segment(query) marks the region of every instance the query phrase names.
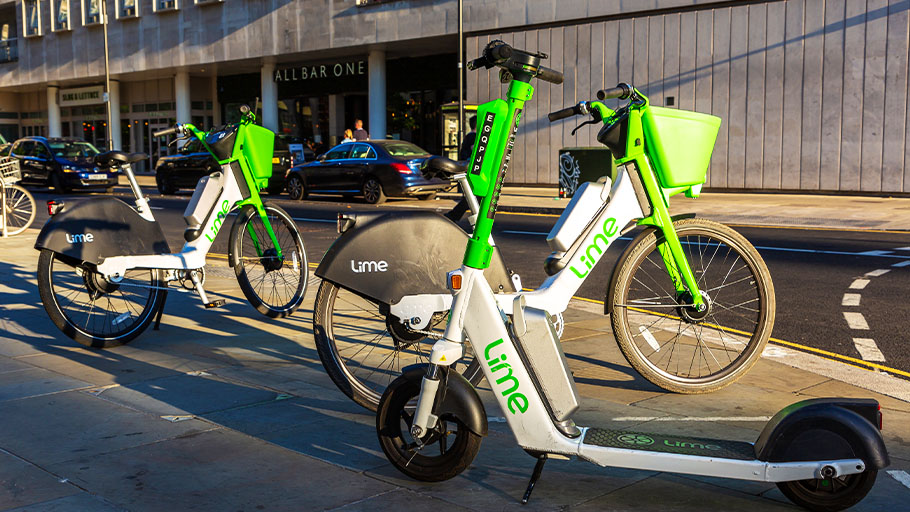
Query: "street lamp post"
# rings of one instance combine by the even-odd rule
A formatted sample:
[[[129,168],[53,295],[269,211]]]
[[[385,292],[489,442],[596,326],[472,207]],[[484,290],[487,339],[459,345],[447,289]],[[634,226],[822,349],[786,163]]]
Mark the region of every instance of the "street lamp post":
[[[110,90],[109,55],[108,42],[108,27],[107,4],[107,0],[99,0],[101,4],[101,13],[103,28],[104,56],[105,83],[104,96],[106,106],[107,124],[107,142],[108,150],[113,150],[113,137],[111,132],[112,126],[112,110]],[[119,104],[118,106],[118,116],[119,114]]]
[[[464,41],[463,32],[463,0],[458,0],[458,99],[459,103],[458,114],[458,144],[460,149],[464,134],[464,67],[463,63],[464,57],[464,49],[463,45]]]

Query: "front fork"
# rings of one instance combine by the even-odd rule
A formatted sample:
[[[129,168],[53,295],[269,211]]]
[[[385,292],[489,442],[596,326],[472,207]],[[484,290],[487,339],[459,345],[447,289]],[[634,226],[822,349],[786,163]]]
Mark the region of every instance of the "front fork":
[[[633,159],[641,178],[647,195],[652,207],[652,214],[639,221],[639,225],[649,225],[659,229],[663,237],[663,241],[658,241],[657,248],[664,262],[667,271],[678,295],[682,296],[688,291],[691,297],[693,307],[701,313],[708,307],[698,287],[696,278],[682,248],[681,243],[673,225],[673,221],[669,213],[667,203],[657,182],[656,177],[647,159],[643,154]],[[617,166],[622,164],[617,161]]]

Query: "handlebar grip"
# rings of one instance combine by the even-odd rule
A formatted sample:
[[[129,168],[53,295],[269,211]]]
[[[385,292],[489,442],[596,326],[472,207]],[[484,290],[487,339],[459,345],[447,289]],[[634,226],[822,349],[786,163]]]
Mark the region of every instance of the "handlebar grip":
[[[549,113],[548,118],[550,122],[554,122],[563,119],[567,118],[572,117],[579,114],[578,107],[576,104],[576,106],[568,107],[555,112]]]
[[[513,48],[507,44],[501,41],[497,44],[489,46],[489,57],[495,62],[503,62],[507,60],[511,57],[513,52]]]
[[[489,66],[485,57],[480,57],[472,60],[467,63],[467,69],[472,71],[481,68],[488,68],[492,66]]]
[[[561,72],[542,66],[538,67],[538,73],[537,78],[557,85],[562,84],[564,80],[564,76]]]
[[[168,128],[154,132],[153,133],[153,137],[157,138],[177,133],[178,129],[176,126],[174,127]]]
[[[626,99],[631,95],[632,89],[628,84],[622,83],[615,88],[598,90],[597,95],[598,100],[613,99],[613,98]]]

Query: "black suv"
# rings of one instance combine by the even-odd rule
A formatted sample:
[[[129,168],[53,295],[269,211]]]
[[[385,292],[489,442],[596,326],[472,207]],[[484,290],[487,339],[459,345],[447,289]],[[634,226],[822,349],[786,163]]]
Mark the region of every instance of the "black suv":
[[[194,189],[201,178],[219,169],[219,165],[197,139],[190,139],[176,154],[159,158],[156,164],[156,183],[160,194],[173,194],[182,189]],[[287,172],[297,163],[300,163],[290,151],[287,139],[279,136],[275,140],[273,157],[272,161],[273,167],[272,174],[266,192],[270,194],[279,194],[285,190]],[[304,161],[309,161],[315,159],[315,154],[308,148],[304,148]]]
[[[110,193],[118,182],[118,171],[114,169],[99,169],[92,158],[100,152],[91,143],[75,138],[50,138],[34,136],[17,140],[12,146],[10,155],[19,159],[23,185],[51,186],[61,192],[67,192],[73,189],[103,188]]]

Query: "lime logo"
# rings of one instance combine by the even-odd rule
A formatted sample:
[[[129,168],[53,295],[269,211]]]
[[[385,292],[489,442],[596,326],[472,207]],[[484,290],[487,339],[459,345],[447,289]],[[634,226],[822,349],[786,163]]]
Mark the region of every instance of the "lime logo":
[[[584,265],[583,273],[581,273],[572,266],[568,267],[578,278],[584,278],[598,261],[609,245],[609,239],[617,233],[616,219],[612,217],[606,219],[602,227],[602,232],[595,235],[591,244],[586,248],[585,252],[580,258],[580,263]],[[599,248],[598,241],[604,243],[603,249]],[[596,250],[596,254],[592,253]]]
[[[497,356],[491,353],[491,350],[504,343],[504,340],[501,338],[487,345],[484,350],[484,357],[492,373],[495,380],[495,384],[504,388],[501,392],[502,396],[507,397],[507,403],[509,411],[514,415],[516,412],[525,413],[528,408],[529,402],[527,398],[524,394],[518,392],[520,384],[517,378],[513,376],[511,364],[507,362],[507,354],[503,353]]]
[[[637,446],[643,446],[652,445],[655,441],[650,437],[645,435],[639,434],[634,434],[630,433],[618,436],[618,440],[625,444]]]

